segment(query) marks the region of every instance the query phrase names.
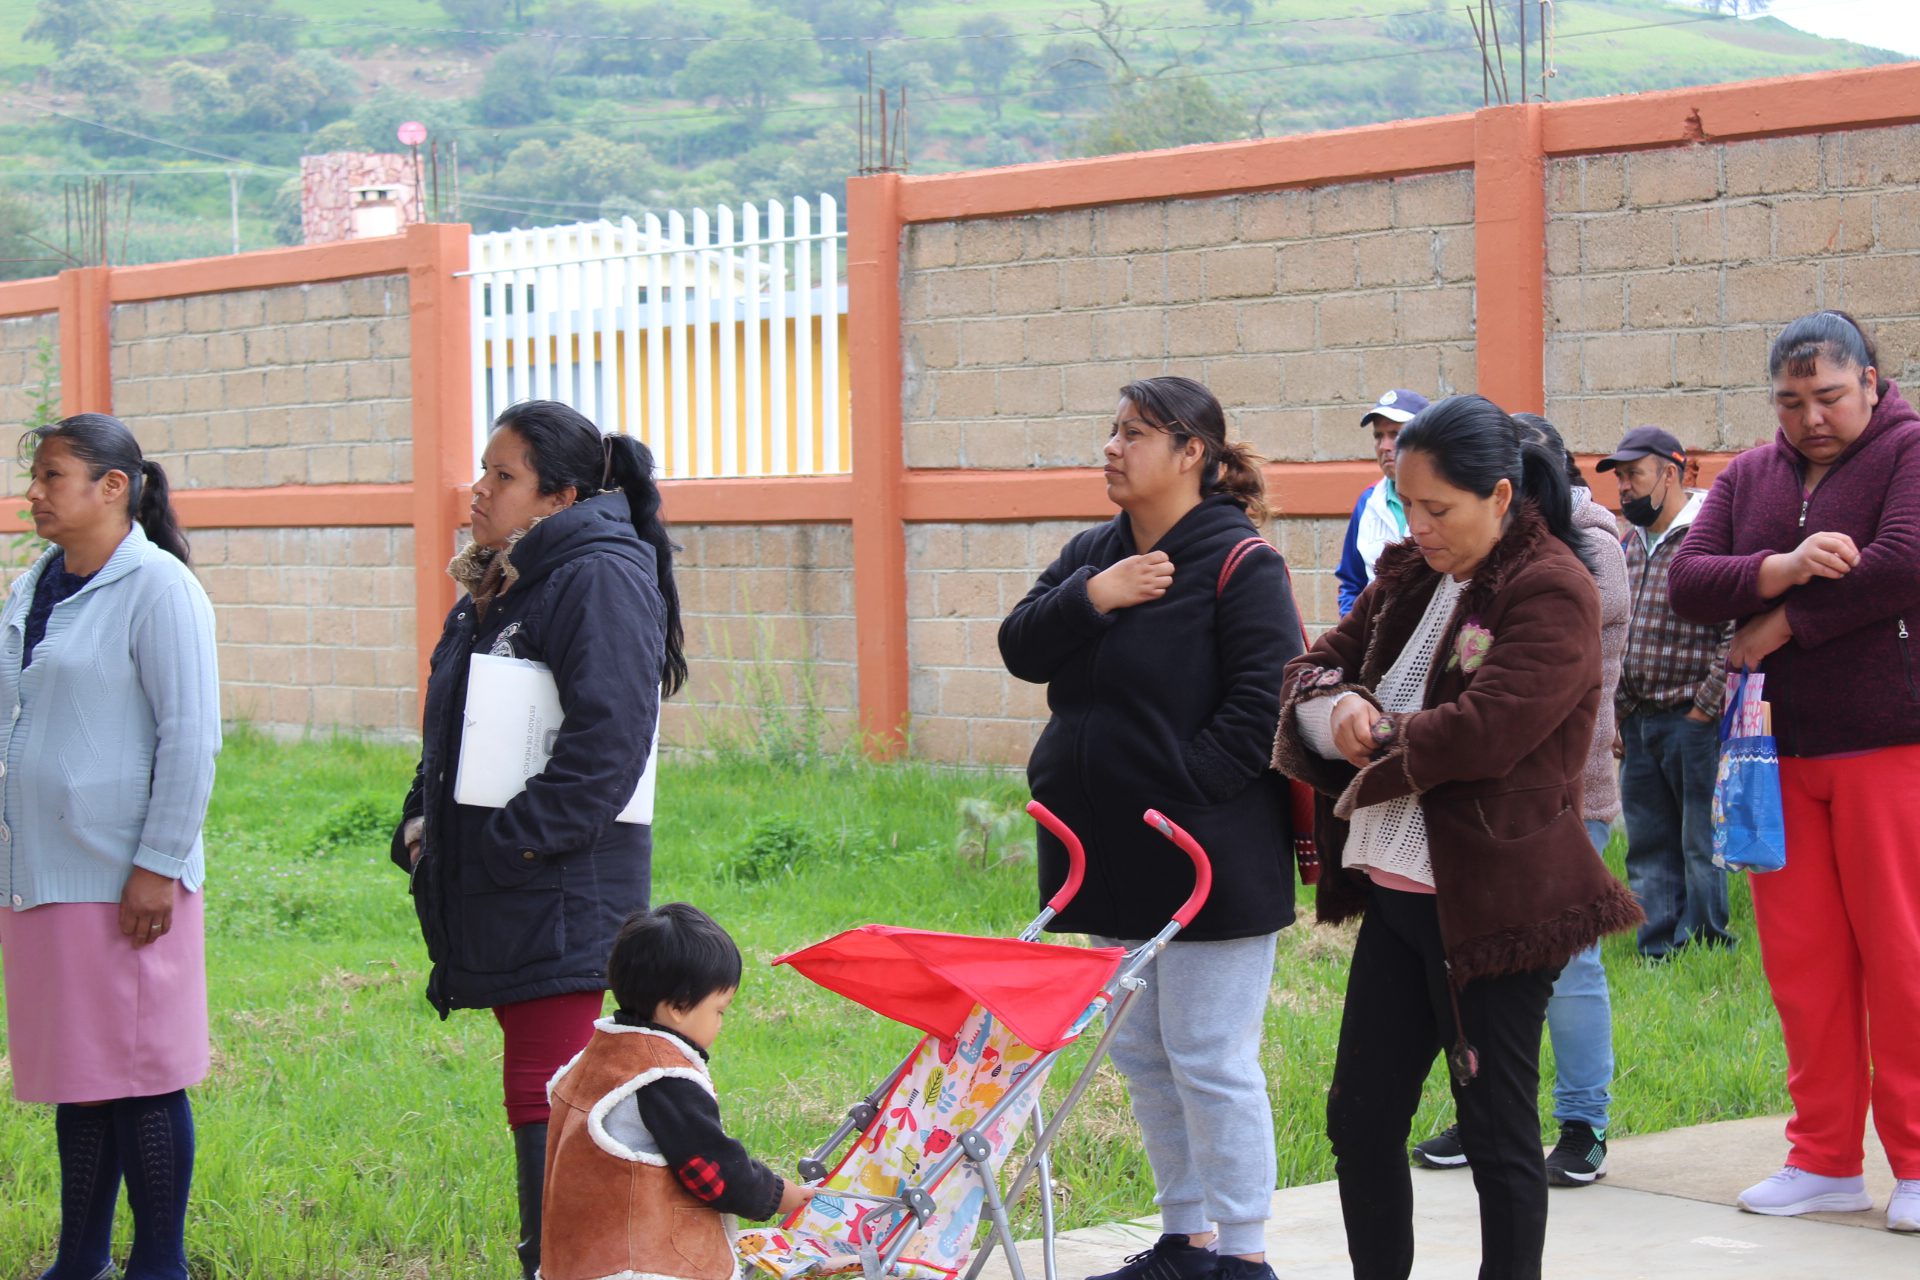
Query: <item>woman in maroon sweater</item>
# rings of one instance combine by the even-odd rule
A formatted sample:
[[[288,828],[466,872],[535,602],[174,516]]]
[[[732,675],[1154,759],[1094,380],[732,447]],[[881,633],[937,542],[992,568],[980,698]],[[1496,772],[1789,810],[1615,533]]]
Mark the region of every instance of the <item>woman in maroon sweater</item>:
[[[1891,1230],[1920,1231],[1920,851],[1920,677],[1912,650],[1920,624],[1920,417],[1878,369],[1874,346],[1851,316],[1829,310],[1797,319],[1774,341],[1768,361],[1780,431],[1774,444],[1743,453],[1717,481],[1672,564],[1668,589],[1675,612],[1700,624],[1739,620],[1728,663],[1763,671],[1779,752],[1788,849],[1785,869],[1751,880],[1764,965],[1784,1030],[1793,1111],[1786,1167],[1740,1195],[1743,1210],[1779,1215],[1872,1207],[1862,1179],[1864,1126],[1869,1103],[1898,1184],[1887,1211]]]

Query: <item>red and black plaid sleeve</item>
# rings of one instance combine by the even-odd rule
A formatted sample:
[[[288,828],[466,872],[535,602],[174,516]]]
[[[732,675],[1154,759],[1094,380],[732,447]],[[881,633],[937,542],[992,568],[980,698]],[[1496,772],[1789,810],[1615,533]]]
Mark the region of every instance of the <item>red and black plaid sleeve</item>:
[[[669,1076],[641,1088],[635,1096],[642,1119],[681,1185],[694,1197],[715,1210],[752,1220],[764,1220],[776,1214],[784,1186],[781,1177],[750,1157],[743,1146],[724,1132],[716,1099],[693,1080]]]

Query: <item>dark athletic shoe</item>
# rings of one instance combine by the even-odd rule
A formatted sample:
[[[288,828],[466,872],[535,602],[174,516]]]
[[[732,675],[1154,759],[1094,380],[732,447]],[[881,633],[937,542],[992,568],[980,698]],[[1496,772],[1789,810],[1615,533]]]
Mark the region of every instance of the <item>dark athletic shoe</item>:
[[[1214,1276],[1215,1280],[1278,1280],[1270,1264],[1264,1261],[1255,1263],[1232,1255],[1220,1256]]]
[[[1212,1249],[1192,1246],[1185,1235],[1163,1234],[1151,1248],[1127,1257],[1121,1267],[1111,1272],[1089,1277],[1086,1280],[1211,1280],[1222,1261]]]
[[[1460,1141],[1458,1124],[1448,1126],[1439,1134],[1414,1146],[1412,1150],[1412,1159],[1415,1164],[1434,1169],[1452,1169],[1468,1167],[1468,1158]]]
[[[1575,1187],[1589,1185],[1606,1174],[1607,1145],[1603,1132],[1597,1132],[1583,1121],[1562,1122],[1560,1139],[1546,1158],[1546,1169],[1549,1182],[1556,1185]]]

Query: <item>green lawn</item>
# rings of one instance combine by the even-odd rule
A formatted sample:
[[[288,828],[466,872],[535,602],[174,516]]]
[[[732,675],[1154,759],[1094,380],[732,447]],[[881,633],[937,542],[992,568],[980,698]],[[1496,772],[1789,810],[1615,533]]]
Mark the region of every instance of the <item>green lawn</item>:
[[[402,877],[386,860],[384,832],[412,770],[406,749],[347,741],[283,746],[238,734],[226,750],[210,822],[209,949],[215,1072],[194,1094],[201,1142],[189,1243],[197,1277],[500,1277],[511,1273],[512,1175],[500,1101],[498,1033],[485,1013],[439,1020],[421,997],[424,963]],[[963,799],[1011,808],[1023,799],[1017,778],[922,766],[785,769],[741,759],[713,763],[669,761],[656,840],[656,898],[687,898],[711,910],[742,941],[750,972],[714,1061],[727,1115],[753,1149],[780,1166],[826,1131],[844,1106],[911,1045],[913,1035],[765,963],[779,952],[866,920],[1007,935],[1031,913],[1030,865],[985,866],[955,853]],[[1692,956],[1660,970],[1638,965],[1626,937],[1608,943],[1620,1064],[1615,1131],[1643,1131],[1784,1109],[1784,1059],[1755,950]],[[1350,935],[1301,925],[1283,933],[1265,1051],[1286,1185],[1332,1176],[1321,1120]],[[1148,1212],[1152,1192],[1117,1078],[1108,1071],[1078,1110],[1058,1160],[1069,1227]],[[50,1109],[0,1101],[0,1280],[35,1275],[51,1256],[58,1202]],[[1416,1135],[1445,1123],[1437,1074]],[[1739,886],[1736,929],[1751,936],[1750,910]]]

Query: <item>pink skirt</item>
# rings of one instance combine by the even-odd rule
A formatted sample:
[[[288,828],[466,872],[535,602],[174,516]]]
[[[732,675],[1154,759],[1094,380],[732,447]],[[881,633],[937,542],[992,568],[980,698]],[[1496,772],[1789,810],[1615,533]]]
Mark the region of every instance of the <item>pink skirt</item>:
[[[118,928],[118,903],[60,903],[19,911],[0,908],[0,966],[4,967],[7,1040],[14,1096],[24,1103],[82,1103],[169,1093],[202,1081],[210,1069],[202,893],[177,890],[170,929],[157,940],[137,950]]]

